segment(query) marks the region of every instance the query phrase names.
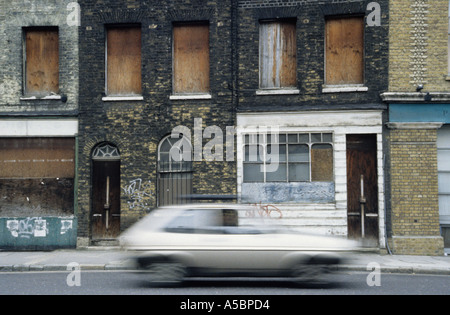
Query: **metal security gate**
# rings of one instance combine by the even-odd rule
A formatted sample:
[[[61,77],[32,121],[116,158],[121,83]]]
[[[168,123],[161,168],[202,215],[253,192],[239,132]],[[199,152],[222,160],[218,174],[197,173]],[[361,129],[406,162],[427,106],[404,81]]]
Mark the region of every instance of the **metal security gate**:
[[[192,156],[191,144],[186,138],[176,139],[166,136],[161,142],[159,146],[158,159],[158,202],[159,206],[188,203],[189,199],[185,196],[191,195],[193,191],[192,184],[192,164],[191,160]]]
[[[192,173],[160,173],[158,182],[159,186],[159,194],[158,198],[160,206],[166,205],[177,204],[182,204],[187,202],[188,200],[187,196],[192,194]]]

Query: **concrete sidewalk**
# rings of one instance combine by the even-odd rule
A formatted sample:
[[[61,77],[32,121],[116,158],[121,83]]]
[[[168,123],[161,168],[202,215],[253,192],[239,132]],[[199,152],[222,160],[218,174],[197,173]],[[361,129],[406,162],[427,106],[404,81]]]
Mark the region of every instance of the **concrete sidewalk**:
[[[77,250],[59,250],[44,252],[40,251],[30,252],[18,252],[0,251],[0,272],[46,271],[64,271],[73,270],[67,266],[71,263],[76,263],[80,265],[81,270],[131,270],[133,267],[131,259],[133,252],[121,251],[119,248],[114,247],[110,248],[92,248]],[[369,263],[377,263],[381,269],[381,272],[390,273],[425,274],[429,274],[450,275],[450,256],[442,256],[434,257],[424,256],[382,255],[371,253],[355,254],[348,264],[342,265],[339,269],[345,271],[359,271],[370,272],[374,269],[369,267]]]

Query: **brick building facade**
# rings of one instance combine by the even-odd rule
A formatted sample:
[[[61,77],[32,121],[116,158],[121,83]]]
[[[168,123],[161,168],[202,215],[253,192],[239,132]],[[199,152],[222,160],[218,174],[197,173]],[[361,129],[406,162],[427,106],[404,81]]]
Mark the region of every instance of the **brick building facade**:
[[[231,26],[232,1],[197,1],[109,1],[98,3],[90,1],[79,1],[82,8],[80,35],[80,99],[79,176],[78,212],[79,218],[79,244],[86,244],[92,241],[113,239],[120,232],[147,213],[150,209],[163,204],[178,203],[177,196],[193,194],[224,194],[231,195],[236,193],[235,161],[225,159],[225,149],[222,158],[208,161],[202,157],[202,151],[209,141],[217,136],[207,130],[207,126],[216,126],[225,135],[228,127],[236,125],[233,98]],[[191,135],[183,134],[188,139],[183,148],[191,147],[194,156],[191,163],[177,163],[167,160],[171,146],[176,145],[176,139],[167,138],[176,126],[185,126]],[[105,196],[109,193],[119,197],[109,200],[110,206],[109,213],[104,210]],[[129,71],[136,71],[130,76],[138,78],[138,82],[131,82],[126,76]]]
[[[75,196],[76,192],[76,137],[78,133],[78,29],[67,16],[78,7],[69,1],[3,1],[0,5],[0,162],[0,244],[1,248],[24,249],[74,247],[76,243],[77,225]]]
[[[2,1],[0,5],[0,224],[0,244],[1,248],[24,249],[74,247],[76,243],[77,228],[76,205],[76,137],[78,133],[78,31],[77,24],[67,17],[78,8],[75,2],[65,1]]]
[[[418,0],[390,1],[391,11],[390,29],[389,90],[381,96],[389,105],[389,146],[390,158],[387,165],[390,175],[388,228],[390,249],[397,254],[414,254],[441,255],[443,251],[443,237],[447,239],[445,247],[450,246],[448,241],[449,205],[448,151],[449,145],[448,128],[449,92],[450,84],[448,80],[448,1],[444,0],[431,1]]]
[[[380,93],[387,90],[388,38],[389,9],[386,0],[375,4],[369,1],[238,1],[237,80],[238,93],[237,120],[237,188],[241,201],[278,208],[274,218],[279,223],[295,229],[329,235],[347,236],[358,239],[365,238],[370,246],[385,248],[385,240],[383,138],[386,106],[380,98]],[[274,171],[267,171],[270,163],[262,163],[253,158],[250,147],[259,141],[260,149],[268,154],[274,143],[278,145],[280,155],[279,168]],[[361,193],[366,198],[365,213],[361,211]],[[276,128],[280,138],[270,136],[272,127]],[[257,167],[266,167],[258,174]]]
[[[369,246],[388,249],[397,254],[440,254],[449,243],[450,216],[449,161],[450,144],[448,43],[448,0],[348,1],[317,0],[137,1],[81,1],[10,1],[0,5],[0,53],[0,246],[14,248],[39,248],[84,246],[114,240],[122,231],[157,206],[186,202],[189,195],[238,195],[238,202],[254,204],[262,210],[246,216],[263,215],[280,224],[299,230],[360,239],[364,238]],[[172,160],[173,152],[186,153],[187,161]],[[176,131],[181,138],[170,137]]]

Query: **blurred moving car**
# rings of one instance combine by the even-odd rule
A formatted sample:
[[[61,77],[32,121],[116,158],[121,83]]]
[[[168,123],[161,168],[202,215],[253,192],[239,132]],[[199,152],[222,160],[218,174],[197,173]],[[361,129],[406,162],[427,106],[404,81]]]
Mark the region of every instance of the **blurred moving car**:
[[[120,238],[122,248],[133,252],[137,269],[148,271],[150,281],[156,284],[178,284],[187,277],[210,276],[244,276],[249,277],[258,276],[289,277],[296,281],[311,282],[322,280],[324,275],[343,262],[343,253],[355,250],[359,246],[356,242],[336,237],[318,236],[296,233],[264,225],[245,225],[245,212],[253,210],[245,206],[229,204],[200,204],[198,205],[170,206],[156,209],[123,233]]]

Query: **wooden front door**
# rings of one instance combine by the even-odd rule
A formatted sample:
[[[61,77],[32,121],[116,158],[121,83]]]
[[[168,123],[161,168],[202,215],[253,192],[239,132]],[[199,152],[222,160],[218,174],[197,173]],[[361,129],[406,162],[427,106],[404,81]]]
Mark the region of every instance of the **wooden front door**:
[[[356,239],[363,238],[373,245],[378,244],[378,198],[377,153],[377,140],[376,135],[347,135],[347,195],[348,205],[347,209],[348,221],[348,234],[349,238]]]
[[[92,239],[96,240],[109,239],[114,239],[119,235],[120,231],[120,160],[102,161],[93,160],[93,166],[92,201],[92,215],[91,219],[92,225]]]

